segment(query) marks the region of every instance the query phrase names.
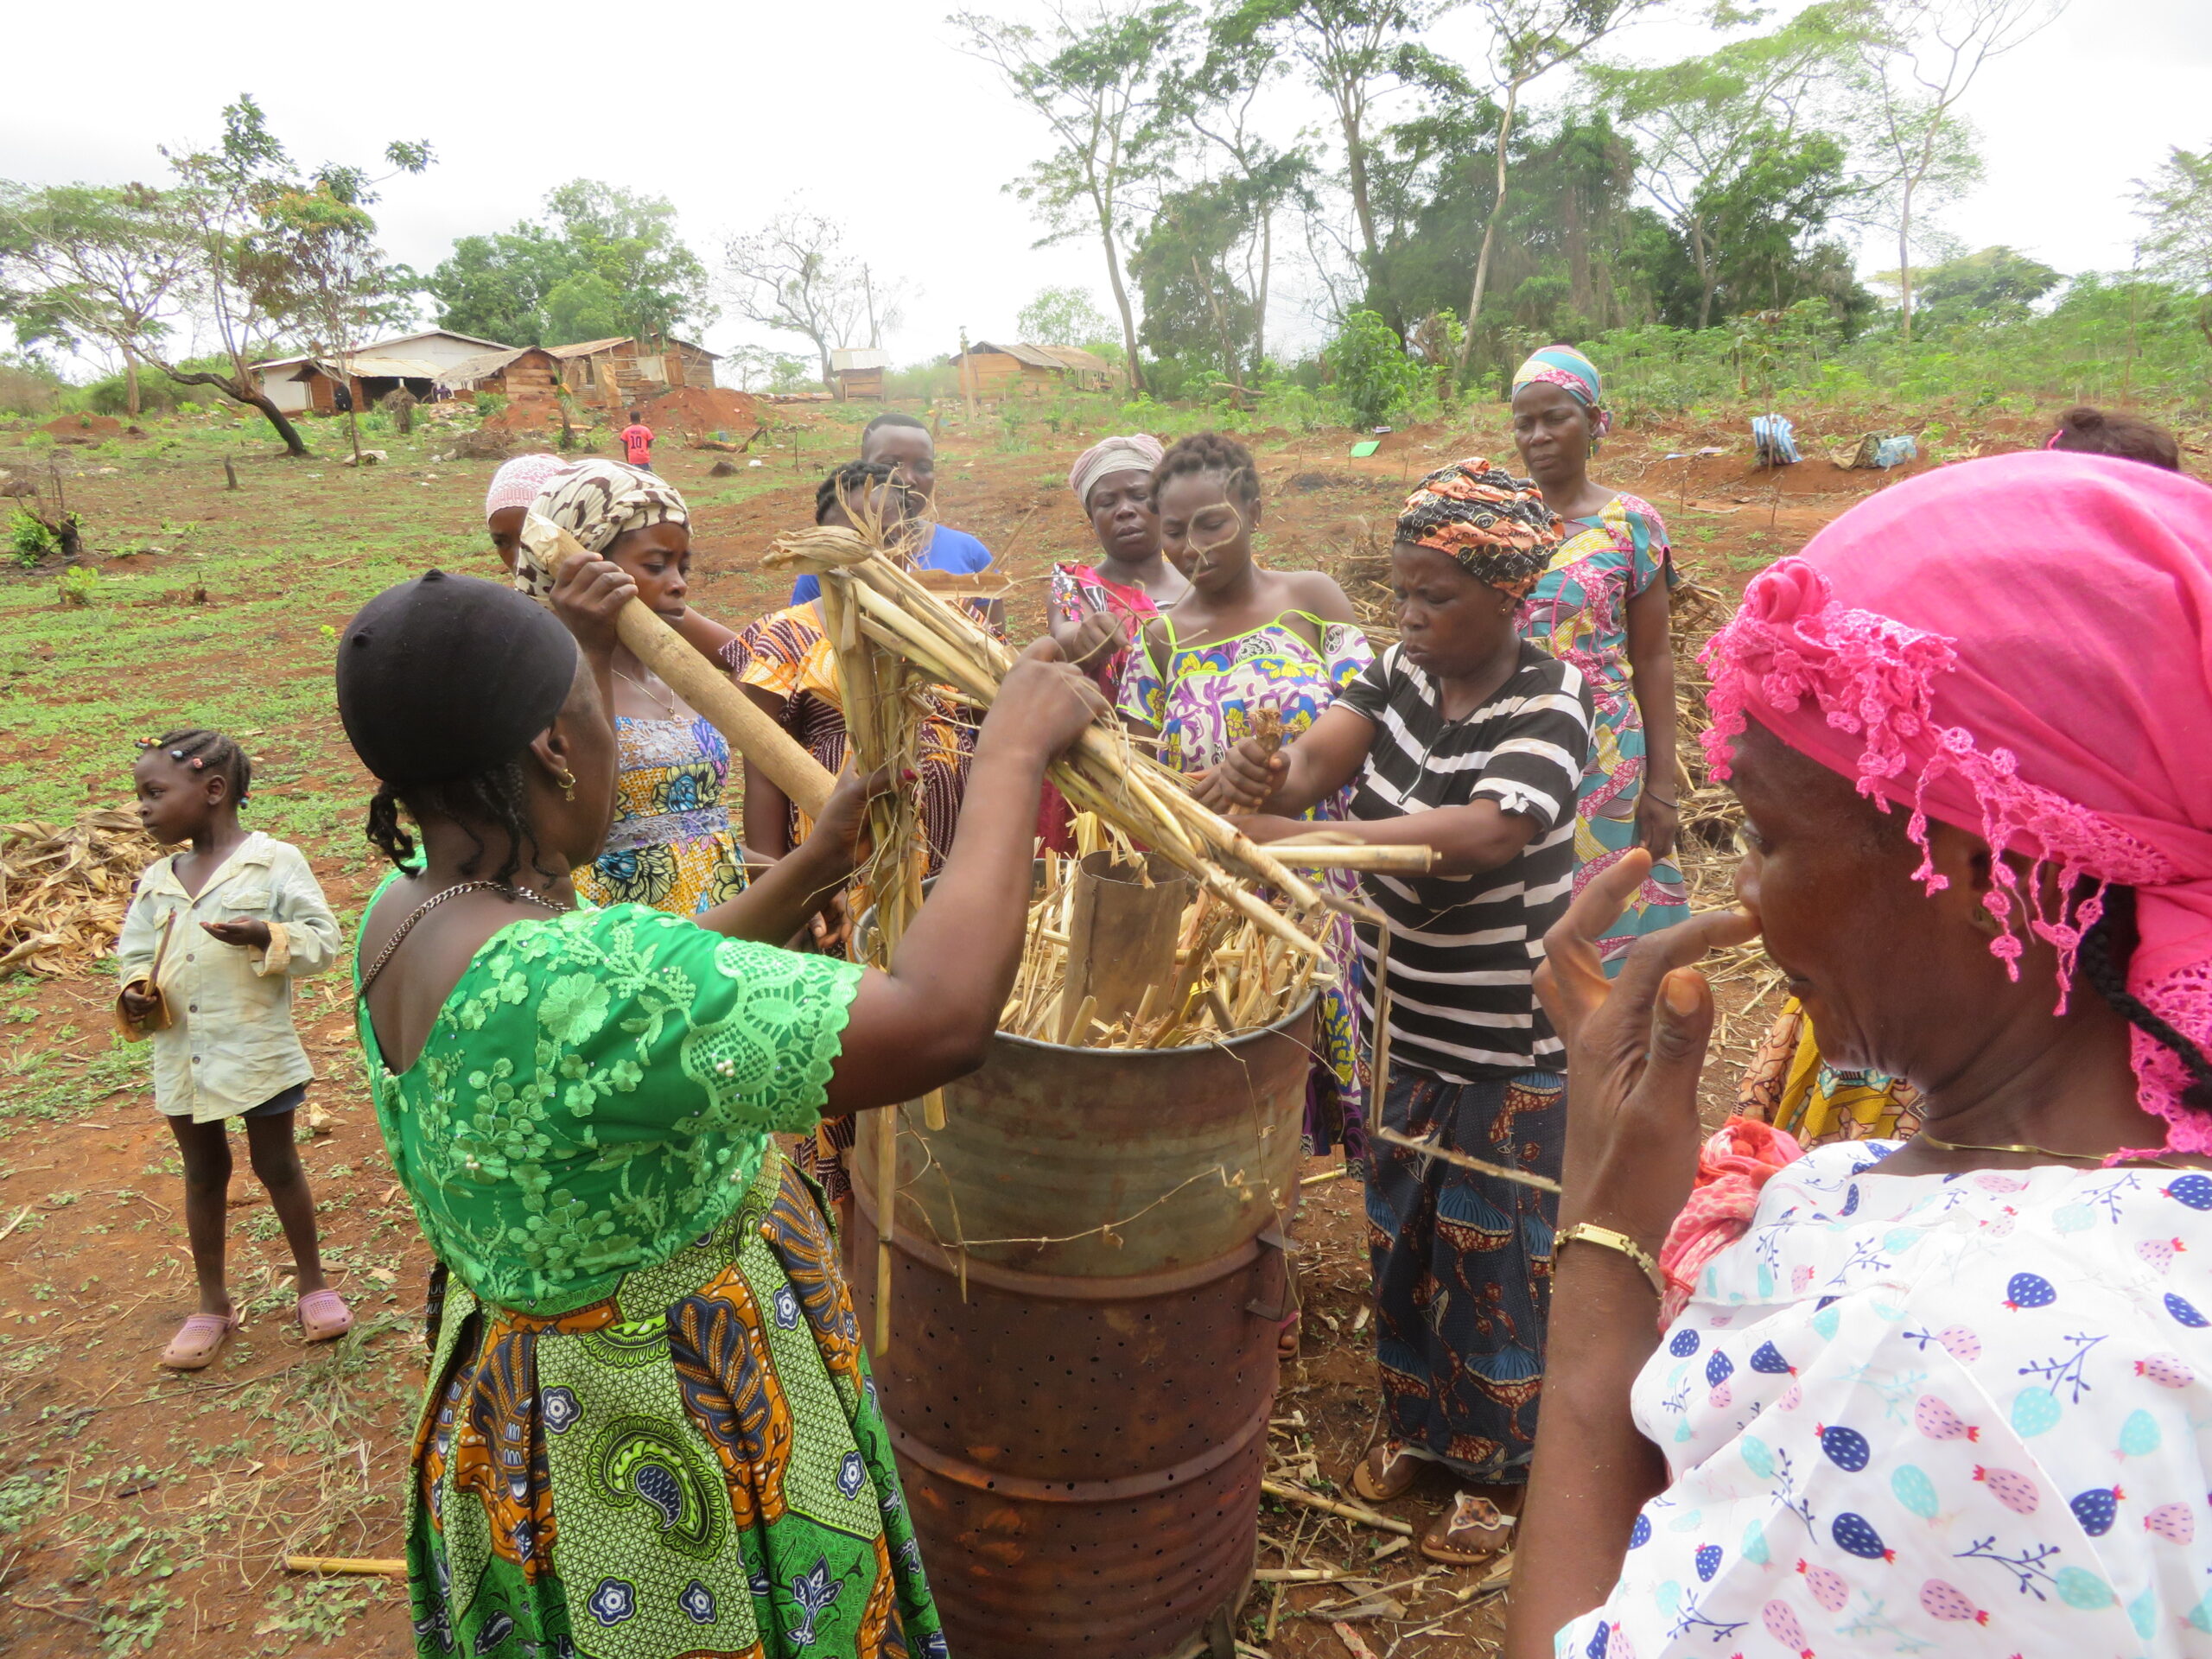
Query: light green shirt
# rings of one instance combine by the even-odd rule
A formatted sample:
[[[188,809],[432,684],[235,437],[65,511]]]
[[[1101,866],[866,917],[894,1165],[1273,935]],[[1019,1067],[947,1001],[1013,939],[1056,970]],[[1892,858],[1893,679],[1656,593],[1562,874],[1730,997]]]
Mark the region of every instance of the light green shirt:
[[[151,1038],[156,1101],[162,1112],[205,1123],[249,1110],[315,1076],[291,1021],[291,981],[329,968],[342,944],[339,925],[303,855],[293,846],[257,831],[248,835],[194,895],[187,895],[167,856],[143,873],[115,952],[124,985],[146,978],[165,924],[170,931],[157,980],[173,1022]],[[254,918],[269,924],[272,941],[265,950],[221,943],[202,931],[200,923]]]

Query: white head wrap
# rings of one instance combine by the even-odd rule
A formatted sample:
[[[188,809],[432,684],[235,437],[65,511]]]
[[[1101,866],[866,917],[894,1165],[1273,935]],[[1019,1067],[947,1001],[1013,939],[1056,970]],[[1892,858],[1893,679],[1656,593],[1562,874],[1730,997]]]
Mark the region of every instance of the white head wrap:
[[[551,591],[553,529],[566,530],[588,552],[600,556],[625,532],[668,522],[689,524],[688,508],[677,489],[650,471],[595,457],[582,461],[547,478],[532,502],[523,529],[514,586],[534,597],[545,598]]]
[[[505,508],[527,507],[534,501],[545,479],[571,465],[569,461],[555,454],[541,453],[517,456],[503,463],[492,477],[486,499],[486,518]]]
[[[1089,512],[1089,493],[1100,479],[1117,472],[1137,471],[1150,474],[1165,454],[1161,442],[1148,435],[1138,434],[1106,437],[1078,457],[1071,470],[1068,483],[1085,512]]]

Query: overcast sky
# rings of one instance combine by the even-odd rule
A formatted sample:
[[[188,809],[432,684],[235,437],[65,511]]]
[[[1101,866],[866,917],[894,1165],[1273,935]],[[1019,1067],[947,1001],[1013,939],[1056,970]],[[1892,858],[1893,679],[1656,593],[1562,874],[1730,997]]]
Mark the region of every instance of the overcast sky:
[[[49,4],[12,14],[9,88],[0,101],[0,177],[36,181],[158,180],[165,170],[156,148],[212,137],[224,102],[251,90],[297,160],[373,162],[391,138],[429,139],[439,157],[429,174],[391,182],[378,212],[392,256],[427,271],[460,234],[500,229],[536,213],[547,188],[582,175],[668,196],[679,207],[685,237],[713,264],[727,233],[756,226],[791,199],[851,222],[856,250],[907,281],[906,325],[888,343],[901,362],[955,349],[961,326],[974,337],[1011,334],[1020,306],[1047,283],[1088,286],[1105,309],[1103,257],[1094,240],[1036,251],[1031,212],[1000,188],[1044,147],[1041,125],[969,57],[930,0],[842,0],[827,9],[671,1],[632,10],[594,4],[284,9],[215,16],[189,8],[113,0],[90,15]],[[1944,221],[1970,248],[2006,242],[2066,271],[2126,266],[2135,232],[2128,188],[2159,166],[2170,145],[2212,146],[2212,0],[2076,0],[2056,26],[1987,69],[1966,106],[1983,137],[1987,181]],[[1662,23],[1619,37],[1617,53],[1656,61],[1700,48],[1699,30]],[[1440,26],[1431,44],[1465,57],[1479,45],[1471,17],[1462,13]],[[727,316],[706,333],[716,349],[765,334]],[[1896,264],[1869,247],[1865,269]],[[1042,9],[1000,0],[1006,16]]]

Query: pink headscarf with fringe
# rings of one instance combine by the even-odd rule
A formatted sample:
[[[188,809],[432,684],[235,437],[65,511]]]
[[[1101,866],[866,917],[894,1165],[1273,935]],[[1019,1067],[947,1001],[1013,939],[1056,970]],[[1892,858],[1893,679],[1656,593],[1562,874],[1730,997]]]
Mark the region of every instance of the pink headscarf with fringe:
[[[2008,928],[1992,946],[2017,976],[2022,923],[2059,950],[2059,1007],[2064,1007],[2082,931],[2101,914],[2105,884],[2135,887],[2139,942],[2128,968],[2128,989],[2182,1033],[2212,1052],[2212,489],[2188,478],[2106,456],[2036,451],[1957,464],[1897,484],[1857,505],[1750,583],[1736,616],[1704,649],[1715,725],[1703,738],[1716,779],[1726,779],[1733,740],[1753,718],[1794,748],[1854,781],[1864,796],[1910,809],[1911,837],[1925,849],[1930,816],[2035,861],[2024,883],[2002,863],[1986,906]],[[2190,1074],[2174,1053],[2138,1029],[2132,1047],[2143,1107],[2169,1122],[2169,1150],[2212,1153],[2212,1116],[2183,1105]],[[2035,880],[2049,866],[2063,890],[2094,884],[2045,911]],[[1924,860],[1918,874],[1932,893],[1944,882]]]

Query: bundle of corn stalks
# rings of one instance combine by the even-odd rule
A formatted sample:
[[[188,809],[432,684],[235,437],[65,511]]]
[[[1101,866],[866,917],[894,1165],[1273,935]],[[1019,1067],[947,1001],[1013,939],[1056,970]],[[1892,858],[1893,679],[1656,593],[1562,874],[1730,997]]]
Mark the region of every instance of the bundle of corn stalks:
[[[132,813],[104,810],[67,827],[36,822],[0,826],[0,976],[21,969],[58,976],[112,949],[139,874],[158,851]]]
[[[1135,853],[1091,814],[1075,821],[1079,856],[1067,859],[1048,851],[1041,861],[1040,896],[1033,902],[1021,964],[999,1024],[1003,1033],[1079,1048],[1162,1048],[1206,1045],[1276,1024],[1330,973],[1179,875],[1171,866]]]
[[[1135,749],[1119,731],[1095,725],[1048,770],[1051,779],[1078,810],[1093,812],[1131,842],[1151,849],[1294,954],[1319,962],[1326,909],[1373,919],[1368,907],[1308,882],[1291,867],[1294,862],[1351,864],[1361,859],[1313,851],[1284,859],[1192,798],[1187,779]],[[931,590],[874,538],[839,526],[823,526],[777,538],[762,563],[772,570],[814,570],[840,598],[825,601],[825,622],[835,606],[864,637],[981,708],[988,708],[1017,658],[1010,647]],[[1255,888],[1274,893],[1284,908],[1268,903]],[[912,709],[902,698],[890,706]]]

